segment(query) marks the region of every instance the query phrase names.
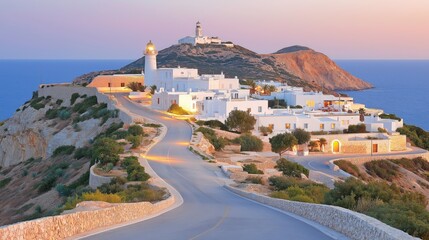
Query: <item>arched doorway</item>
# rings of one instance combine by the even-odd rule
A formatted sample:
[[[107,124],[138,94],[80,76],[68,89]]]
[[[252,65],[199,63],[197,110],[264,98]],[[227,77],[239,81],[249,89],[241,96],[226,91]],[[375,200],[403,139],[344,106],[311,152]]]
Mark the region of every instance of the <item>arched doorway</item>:
[[[335,153],[339,153],[340,151],[340,142],[338,140],[334,140],[332,143],[332,152]]]

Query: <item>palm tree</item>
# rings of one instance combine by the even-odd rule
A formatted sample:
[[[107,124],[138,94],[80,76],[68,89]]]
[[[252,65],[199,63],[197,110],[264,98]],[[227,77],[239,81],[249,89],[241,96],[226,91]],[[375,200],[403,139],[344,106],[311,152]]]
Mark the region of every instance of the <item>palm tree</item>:
[[[253,80],[246,80],[247,85],[251,86],[250,87],[250,94],[252,94],[256,93],[257,85],[255,81]]]
[[[366,112],[364,108],[360,108],[359,111],[360,117],[359,117],[361,122],[364,122],[364,120]]]
[[[137,82],[131,82],[126,86],[129,88],[134,92],[135,92],[139,91],[140,87],[139,83]]]
[[[147,87],[146,85],[140,85],[139,88],[140,93],[141,92],[145,92],[145,91]]]
[[[269,87],[270,89],[269,85],[266,85],[266,84],[262,86],[262,91],[263,95],[269,95]]]

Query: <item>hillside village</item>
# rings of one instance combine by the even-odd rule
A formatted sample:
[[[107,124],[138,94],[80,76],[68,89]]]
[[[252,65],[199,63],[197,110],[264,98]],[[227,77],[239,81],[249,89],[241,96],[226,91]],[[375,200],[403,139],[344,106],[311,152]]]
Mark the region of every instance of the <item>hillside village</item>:
[[[144,67],[138,71],[118,73],[114,71],[96,76],[88,83],[72,84],[41,84],[31,100],[18,109],[14,117],[0,125],[5,138],[0,138],[0,147],[6,149],[9,143],[21,146],[19,142],[28,142],[28,149],[17,147],[8,153],[0,151],[0,161],[5,179],[0,180],[9,209],[0,211],[0,216],[6,216],[0,225],[46,216],[112,208],[138,202],[146,202],[143,208],[157,206],[163,211],[181,198],[172,187],[158,177],[147,162],[167,163],[171,169],[173,164],[181,164],[178,156],[170,156],[170,145],[185,146],[186,153],[204,160],[216,167],[215,173],[228,189],[240,195],[254,193],[264,197],[291,200],[288,204],[303,202],[314,204],[290,208],[299,215],[323,204],[339,206],[374,217],[411,235],[429,239],[429,226],[414,224],[419,219],[429,219],[427,211],[429,195],[428,152],[411,145],[409,134],[403,131],[405,125],[403,119],[355,102],[353,98],[330,91],[325,91],[323,83],[311,90],[302,86],[292,86],[278,79],[241,79],[237,76],[231,77],[220,70],[215,74],[200,74],[200,69],[181,67],[158,67],[158,51],[154,42],[148,41],[144,51]],[[203,35],[201,23],[197,22],[194,36],[188,36],[178,40],[178,46],[219,46],[234,49],[234,43]],[[168,157],[148,154],[153,145],[160,144],[167,133],[167,121],[184,129],[190,127],[186,139],[178,142],[170,136],[168,152]],[[413,216],[402,222],[394,222],[377,207],[382,206],[390,211],[404,206],[409,203]],[[115,224],[137,219],[136,214],[128,209],[121,212],[126,218],[111,220]],[[328,215],[318,213],[317,216],[305,216],[323,225]],[[352,233],[340,232],[353,237],[356,223],[350,222]],[[17,174],[29,181],[21,185]],[[114,203],[110,205],[94,202],[84,203],[92,200]],[[95,221],[98,227],[107,227],[107,223]],[[346,212],[346,218],[353,219],[355,213]],[[400,217],[405,216],[409,209],[401,209]],[[15,194],[20,198],[15,201],[9,200]],[[13,191],[18,185],[21,189],[17,194]],[[370,191],[376,197],[367,198]],[[337,222],[337,215],[329,221]],[[41,183],[33,185],[34,178]],[[158,116],[158,122],[150,117]]]

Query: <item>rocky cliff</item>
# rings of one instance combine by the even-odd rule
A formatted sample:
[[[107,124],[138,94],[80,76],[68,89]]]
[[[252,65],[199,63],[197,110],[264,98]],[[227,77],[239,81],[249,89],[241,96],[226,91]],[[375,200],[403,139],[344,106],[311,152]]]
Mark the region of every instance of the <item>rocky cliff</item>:
[[[56,148],[63,145],[72,145],[78,148],[86,145],[90,139],[94,138],[114,121],[120,121],[116,118],[111,118],[113,111],[106,109],[106,105],[97,103],[94,97],[84,96],[78,96],[72,105],[62,100],[49,97],[35,97],[30,101],[21,106],[13,116],[0,124],[0,166],[5,167],[17,164],[31,158],[45,158],[51,156]]]
[[[240,46],[236,45],[232,48],[219,45],[200,45],[194,46],[187,44],[179,44],[159,51],[158,58],[158,67],[176,67],[178,66],[199,69],[199,74],[210,74],[223,72],[228,77],[237,77],[241,79],[264,80],[271,80],[282,81],[293,86],[301,86],[308,90],[321,90],[323,85],[325,92],[331,92],[335,90],[359,90],[371,88],[371,84],[368,83],[351,75],[342,69],[326,56],[307,47],[295,46],[283,49],[273,54],[259,54]],[[144,65],[144,57],[116,71],[118,73],[132,73],[141,72]],[[104,74],[110,74],[115,72],[109,71],[103,71],[86,74],[75,79],[74,83],[79,83],[90,82],[95,75]]]

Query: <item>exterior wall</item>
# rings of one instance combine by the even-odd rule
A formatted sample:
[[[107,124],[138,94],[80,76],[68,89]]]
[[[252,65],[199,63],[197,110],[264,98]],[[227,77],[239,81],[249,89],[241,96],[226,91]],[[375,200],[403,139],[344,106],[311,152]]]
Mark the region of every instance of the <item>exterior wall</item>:
[[[92,189],[96,189],[97,188],[103,184],[108,183],[113,179],[112,177],[108,177],[100,176],[94,173],[94,168],[97,166],[95,165],[94,165],[90,167],[89,185]]]
[[[186,110],[192,112],[197,112],[197,102],[202,101],[207,98],[212,98],[216,94],[213,92],[166,92],[162,89],[155,93],[152,98],[152,107],[156,109],[166,111],[174,102]]]
[[[417,239],[402,231],[389,226],[371,217],[339,207],[320,204],[313,204],[272,198],[253,193],[246,192],[242,190],[226,185],[225,187],[229,190],[239,195],[250,199],[297,215],[313,221],[338,232],[352,239],[361,239],[396,240]]]
[[[110,92],[110,90],[113,92],[118,92],[130,91],[127,87],[128,84],[132,82],[137,82],[143,85],[144,85],[144,76],[142,75],[134,75],[129,74],[125,75],[101,75],[94,78],[92,82],[87,86],[96,88],[101,92]],[[112,87],[109,87],[109,83],[110,85]]]
[[[401,135],[397,134],[399,135],[394,135],[390,136],[390,150],[393,151],[404,151],[407,149],[406,146],[406,137],[405,135]]]

